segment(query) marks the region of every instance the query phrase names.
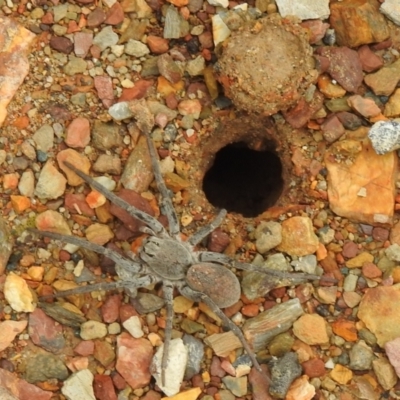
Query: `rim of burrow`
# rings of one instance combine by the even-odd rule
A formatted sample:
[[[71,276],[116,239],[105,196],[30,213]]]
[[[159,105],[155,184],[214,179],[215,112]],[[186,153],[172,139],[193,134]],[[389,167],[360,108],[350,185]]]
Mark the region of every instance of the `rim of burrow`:
[[[295,145],[290,142],[289,132],[284,124],[276,123],[274,118],[255,115],[240,115],[233,118],[218,119],[214,129],[210,129],[209,133],[201,139],[199,145],[195,147],[190,160],[191,169],[190,184],[191,199],[194,205],[201,207],[203,211],[216,213],[217,208],[209,202],[203,190],[203,181],[206,173],[212,166],[218,151],[230,144],[244,142],[249,149],[262,151],[267,150],[275,153],[280,159],[282,168],[283,188],[275,204],[253,218],[256,220],[274,218],[288,211],[297,211],[305,208],[309,203],[305,190],[299,190],[304,179],[294,174],[294,166],[292,162],[292,149]],[[240,214],[233,212],[236,218],[242,219],[249,219]]]

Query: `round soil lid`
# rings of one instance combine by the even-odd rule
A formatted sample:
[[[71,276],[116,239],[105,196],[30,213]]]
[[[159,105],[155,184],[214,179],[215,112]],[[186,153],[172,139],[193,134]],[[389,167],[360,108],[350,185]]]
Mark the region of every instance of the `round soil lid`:
[[[231,99],[237,108],[266,115],[270,115],[294,106],[305,93],[309,86],[316,81],[318,77],[313,56],[313,50],[308,42],[308,34],[301,26],[286,19],[282,19],[278,16],[271,15],[251,22],[233,33],[222,45],[222,54],[216,65],[217,76],[225,91],[225,95]]]

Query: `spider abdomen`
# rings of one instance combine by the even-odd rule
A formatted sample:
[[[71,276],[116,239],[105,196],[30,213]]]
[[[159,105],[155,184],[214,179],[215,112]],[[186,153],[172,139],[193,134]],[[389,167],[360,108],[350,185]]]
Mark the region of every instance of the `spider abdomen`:
[[[240,284],[237,277],[228,269],[222,265],[211,263],[201,263],[190,266],[186,275],[186,281],[190,287],[192,289],[205,294],[212,299],[215,304],[220,308],[225,308],[234,304],[239,300],[241,293]]]

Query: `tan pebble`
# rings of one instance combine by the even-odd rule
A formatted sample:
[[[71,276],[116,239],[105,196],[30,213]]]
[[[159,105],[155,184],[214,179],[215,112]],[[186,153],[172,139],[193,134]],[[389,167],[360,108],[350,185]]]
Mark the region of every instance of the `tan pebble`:
[[[35,307],[33,301],[33,297],[32,293],[24,279],[12,272],[7,275],[4,285],[4,295],[9,304],[14,311],[21,312],[30,312],[34,311]]]
[[[33,266],[29,268],[27,272],[30,278],[35,281],[39,282],[43,280],[44,272],[44,267],[40,266]]]
[[[59,213],[55,211],[51,210],[47,210],[37,216],[35,222],[37,229],[45,231],[49,231],[58,233],[66,235],[71,235],[71,231],[67,222],[63,216]]]
[[[198,398],[202,391],[198,386],[197,388],[193,388],[175,395],[167,397],[163,397],[162,400],[195,400]]]
[[[362,267],[364,263],[368,262],[372,263],[375,257],[371,254],[366,252],[363,252],[352,258],[346,262],[346,266],[349,268],[360,268]]]
[[[175,313],[184,313],[190,309],[193,305],[195,303],[191,300],[190,300],[183,296],[178,296],[174,298],[173,305],[173,309]]]
[[[303,375],[303,376],[295,380],[291,385],[286,395],[285,400],[308,400],[313,398],[315,394],[315,387],[309,383],[307,376]]]
[[[295,336],[309,345],[326,344],[329,340],[327,329],[327,323],[322,317],[317,314],[305,314],[295,321],[293,325],[293,332]]]
[[[66,166],[64,165],[64,161],[68,161],[74,166],[83,172],[89,175],[90,163],[88,158],[82,154],[75,150],[71,149],[61,150],[57,155],[57,161],[60,168],[67,176],[68,184],[72,186],[78,186],[84,182],[82,178],[77,175]]]
[[[339,364],[336,364],[334,368],[331,372],[330,375],[333,380],[340,384],[346,384],[352,379],[353,375],[352,371],[349,369]]]
[[[95,223],[88,227],[85,232],[86,238],[89,241],[96,244],[103,245],[110,241],[114,236],[114,234],[109,226],[103,224]]]

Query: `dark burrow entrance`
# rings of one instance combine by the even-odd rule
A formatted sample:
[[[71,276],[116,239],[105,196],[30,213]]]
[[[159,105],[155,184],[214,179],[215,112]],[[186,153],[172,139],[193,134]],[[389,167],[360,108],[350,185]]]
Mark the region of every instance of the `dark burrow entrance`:
[[[276,152],[270,150],[258,151],[250,149],[245,142],[237,142],[224,147],[216,153],[214,163],[206,173],[203,180],[203,190],[207,199],[213,206],[226,209],[230,212],[240,213],[245,217],[256,217],[276,203],[283,191],[284,183],[282,176],[282,163]]]

